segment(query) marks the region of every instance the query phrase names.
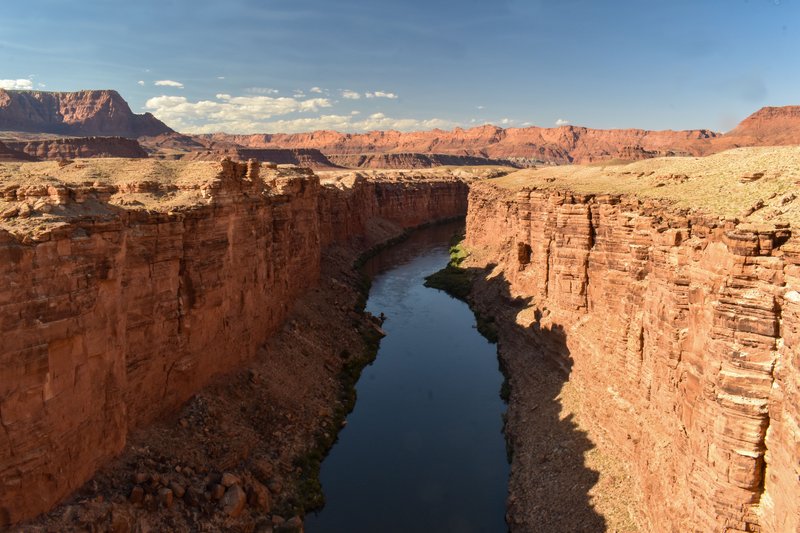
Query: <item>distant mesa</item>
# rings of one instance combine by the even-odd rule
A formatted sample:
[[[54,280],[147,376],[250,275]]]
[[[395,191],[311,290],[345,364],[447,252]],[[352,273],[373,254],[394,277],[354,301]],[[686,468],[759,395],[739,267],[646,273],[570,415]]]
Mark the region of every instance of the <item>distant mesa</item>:
[[[133,113],[125,100],[115,90],[92,90],[72,92],[15,91],[0,90],[0,130],[23,132],[45,133],[72,136],[114,136],[130,138],[173,132],[170,128],[149,113],[141,115]]]
[[[304,133],[216,134],[192,135],[177,133],[150,114],[135,114],[121,96],[114,90],[95,90],[75,92],[53,92],[0,90],[0,131],[6,131],[0,138],[5,144],[4,158],[20,157],[18,151],[39,159],[86,157],[150,157],[164,159],[215,160],[224,157],[289,163],[316,169],[337,168],[424,168],[446,165],[499,165],[526,167],[548,164],[590,163],[617,160],[627,161],[667,156],[706,155],[741,146],[800,145],[800,106],[766,107],[749,116],[730,132],[723,134],[711,130],[655,131],[639,129],[596,129],[578,126],[507,128],[487,125],[466,129],[403,132],[391,130],[355,134],[324,130]]]

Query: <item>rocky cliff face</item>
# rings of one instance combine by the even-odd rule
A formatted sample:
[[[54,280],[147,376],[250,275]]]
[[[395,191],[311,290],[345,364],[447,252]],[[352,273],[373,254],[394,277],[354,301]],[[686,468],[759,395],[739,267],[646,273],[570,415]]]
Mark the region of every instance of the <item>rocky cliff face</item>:
[[[470,129],[436,130],[415,132],[383,131],[354,134],[326,131],[292,134],[228,135],[218,134],[200,136],[207,140],[263,148],[315,148],[330,156],[335,155],[341,164],[357,162],[344,166],[359,167],[379,165],[381,159],[353,159],[364,154],[428,154],[442,154],[508,160],[529,165],[536,161],[551,163],[586,163],[614,159],[631,160],[670,155],[705,155],[740,146],[771,146],[800,144],[800,123],[798,106],[763,108],[746,119],[735,129],[725,135],[709,130],[655,131],[636,129],[603,130],[577,126],[509,128],[486,125]]]
[[[515,167],[519,164],[508,160],[499,160],[480,157],[448,154],[398,153],[387,153],[385,154],[370,154],[350,155],[334,154],[328,155],[328,159],[338,166],[350,168],[388,169],[407,169],[430,168],[438,166],[472,166],[493,165]]]
[[[754,113],[741,122],[737,127],[726,134],[720,140],[721,146],[725,148],[740,146],[764,146],[795,145],[800,144],[800,106],[785,106],[781,107],[765,107]]]
[[[234,147],[224,147],[210,146],[206,150],[187,153],[179,159],[190,161],[207,161],[218,160],[222,157],[229,157],[236,160],[243,160],[256,159],[261,162],[269,163],[295,165],[315,169],[332,169],[338,167],[318,150],[302,148],[290,149],[261,149]]]
[[[308,170],[261,168],[257,162],[224,164],[99,160],[59,167],[54,162],[4,168],[0,239],[0,322],[3,332],[0,360],[0,524],[13,523],[46,510],[89,478],[101,465],[123,448],[128,433],[175,409],[215,375],[235,368],[249,359],[282,322],[297,295],[314,286],[320,273],[320,255],[323,245],[364,234],[369,217],[404,227],[466,212],[466,186],[460,179],[417,179],[413,188],[361,180],[345,183],[338,179],[324,185]]]
[[[149,156],[136,140],[119,137],[84,137],[82,138],[71,138],[32,140],[13,142],[6,142],[7,146],[15,150],[22,152],[39,160],[52,160],[101,157],[145,158]]]
[[[130,138],[167,133],[173,131],[149,113],[138,115],[133,113],[127,103],[115,90],[93,90],[73,92],[16,91],[0,90],[0,130],[58,134],[76,136],[118,136]]]
[[[0,142],[0,161],[32,161],[36,159],[24,152],[18,150],[11,147],[7,143]]]
[[[285,148],[302,147],[318,149],[326,154],[356,155],[370,153],[431,153],[499,159],[519,158],[554,163],[587,162],[621,157],[626,147],[639,146],[646,150],[694,154],[702,153],[710,140],[719,134],[706,130],[672,131],[653,131],[633,129],[621,130],[601,130],[572,126],[553,128],[528,127],[508,129],[487,125],[469,129],[457,128],[451,131],[437,130],[418,132],[379,131],[360,134],[351,134],[328,131],[294,134],[238,135],[214,134],[205,137],[212,140],[232,142],[244,146]]]
[[[338,167],[318,150],[309,148],[252,148],[240,146],[231,142],[208,141],[204,138],[171,133],[152,137],[143,137],[138,139],[152,157],[162,159],[193,161],[216,161],[224,157],[244,161],[251,159],[278,164],[290,164],[315,169],[332,169]]]
[[[800,441],[797,395],[800,373],[798,356],[800,249],[786,224],[748,224],[675,210],[670,202],[613,194],[588,194],[531,188],[510,189],[485,183],[474,185],[470,194],[466,244],[473,254],[470,265],[487,269],[486,276],[507,284],[515,319],[527,339],[530,365],[537,365],[537,352],[558,361],[581,394],[592,433],[629,463],[651,523],[660,531],[797,531],[800,523],[797,447]]]

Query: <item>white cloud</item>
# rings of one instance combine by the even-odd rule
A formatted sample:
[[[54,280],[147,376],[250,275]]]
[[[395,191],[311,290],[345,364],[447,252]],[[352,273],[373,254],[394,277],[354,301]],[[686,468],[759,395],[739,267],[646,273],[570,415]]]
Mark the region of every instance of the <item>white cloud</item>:
[[[37,87],[42,88],[46,88],[46,84],[42,83],[38,83],[37,86]]]
[[[399,97],[395,93],[380,91],[373,92],[368,92],[364,94],[368,98],[379,98],[396,99]]]
[[[146,83],[142,80],[140,80],[136,83],[140,86],[144,86],[145,84]]]
[[[290,120],[281,120],[263,123],[260,129],[253,131],[266,132],[279,132],[288,133],[305,132],[317,130],[333,130],[351,132],[361,132],[375,130],[396,130],[405,131],[428,130],[436,128],[451,128],[458,125],[450,121],[436,118],[426,120],[412,119],[399,119],[387,116],[381,113],[376,113],[360,121],[351,115],[328,115]]]
[[[183,96],[163,95],[148,99],[144,108],[177,130],[186,133],[209,133],[218,132],[241,133],[294,133],[326,129],[352,132],[389,129],[407,131],[454,127],[456,123],[438,118],[424,119],[391,117],[381,112],[375,112],[363,117],[359,110],[349,110],[342,114],[319,114],[323,110],[333,106],[333,101],[324,97],[281,97],[265,95],[251,95],[237,96],[220,92],[213,99],[192,101]]]
[[[219,80],[223,80],[226,78],[223,76],[217,76],[217,79]]]
[[[263,87],[252,87],[245,89],[245,92],[253,94],[275,95],[279,93],[278,89]]]
[[[32,80],[28,79],[0,79],[0,89],[19,90],[29,90],[33,88],[33,84]]]
[[[321,88],[316,86],[310,89],[310,92],[313,93],[317,94],[321,94],[325,91]]]
[[[485,107],[483,105],[480,105],[476,106],[478,110],[483,110]]]
[[[180,82],[175,81],[171,80],[157,80],[159,81],[155,81],[154,85],[157,86],[163,86],[179,88],[184,88],[184,85]]]
[[[346,99],[355,100],[357,100],[361,98],[361,97],[360,93],[347,89],[341,91],[341,96]]]
[[[513,121],[508,118],[504,118],[499,122],[503,125],[508,125],[512,123]]]
[[[555,121],[555,125],[558,126],[562,126],[569,125],[570,123],[570,121],[565,119],[560,118]]]
[[[272,117],[295,113],[316,112],[323,108],[331,107],[330,100],[323,98],[301,99],[286,97],[254,96],[241,96],[237,97],[221,93],[216,95],[216,101],[204,100],[193,102],[182,96],[159,96],[147,100],[145,107],[157,117],[180,131],[191,132],[252,132],[265,131],[262,125]]]

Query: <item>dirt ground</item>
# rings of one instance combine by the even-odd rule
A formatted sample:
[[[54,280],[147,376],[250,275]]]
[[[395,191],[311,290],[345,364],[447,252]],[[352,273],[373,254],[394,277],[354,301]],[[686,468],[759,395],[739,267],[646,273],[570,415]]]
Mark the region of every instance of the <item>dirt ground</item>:
[[[533,344],[529,331],[516,325],[516,315],[520,310],[509,300],[497,278],[478,275],[470,297],[471,304],[486,320],[490,320],[498,338],[498,352],[510,389],[505,429],[509,452],[512,458],[507,507],[507,521],[512,532],[532,533],[537,532],[603,532],[630,533],[650,530],[634,487],[625,465],[610,447],[588,432],[581,418],[589,416],[581,400],[581,393],[563,370],[548,358]],[[554,343],[564,341],[555,337],[544,341]]]

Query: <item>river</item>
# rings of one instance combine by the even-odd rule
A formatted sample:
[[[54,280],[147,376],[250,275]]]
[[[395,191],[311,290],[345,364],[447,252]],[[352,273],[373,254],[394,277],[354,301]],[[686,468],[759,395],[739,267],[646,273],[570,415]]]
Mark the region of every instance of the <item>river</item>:
[[[474,316],[466,304],[438,290],[424,287],[424,277],[442,268],[448,262],[448,242],[459,226],[448,224],[417,231],[407,240],[376,255],[364,267],[373,280],[366,309],[378,316],[382,311],[387,317],[383,327],[386,333],[374,363],[365,369],[357,385],[357,403],[329,456],[324,461],[320,475],[327,504],[321,512],[307,517],[305,526],[308,533],[464,532],[507,532],[504,520],[508,470],[501,420],[505,406],[499,395],[503,377],[499,371],[495,348],[476,331]]]

